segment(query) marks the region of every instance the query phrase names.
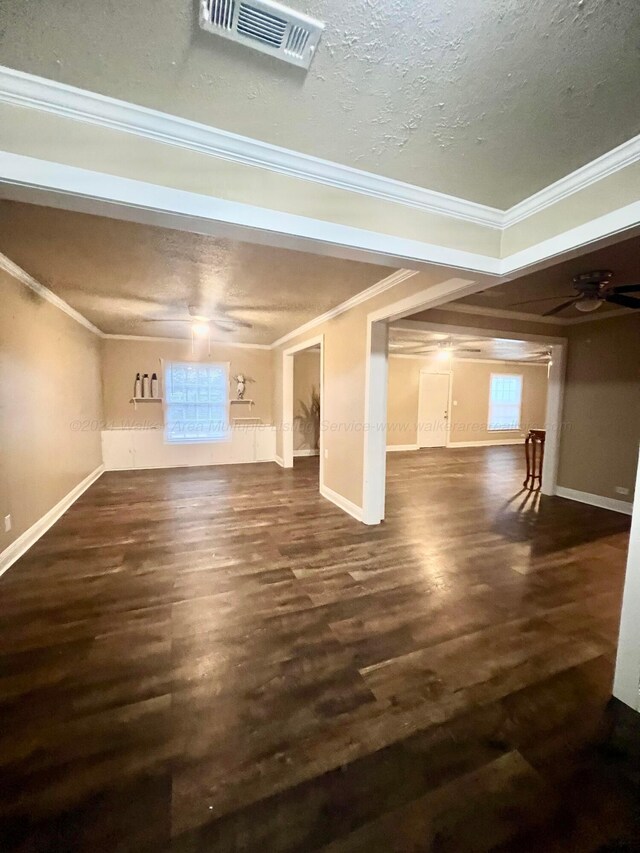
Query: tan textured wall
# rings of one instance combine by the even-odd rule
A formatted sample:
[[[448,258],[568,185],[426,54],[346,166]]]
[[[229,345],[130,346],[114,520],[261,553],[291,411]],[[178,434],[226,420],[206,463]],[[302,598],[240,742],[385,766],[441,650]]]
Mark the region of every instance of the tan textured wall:
[[[631,500],[633,495],[640,437],[640,316],[630,315],[570,327],[563,420],[564,428],[561,441],[558,480],[560,486],[619,500]],[[615,492],[616,485],[630,489],[628,497]]]
[[[294,422],[294,450],[315,450],[317,443],[318,431],[313,422],[305,421],[301,402],[310,408],[312,391],[313,387],[320,393],[320,369],[321,355],[319,351],[303,351],[294,355],[293,360],[294,373],[293,396],[294,417],[302,418]]]
[[[525,438],[530,428],[544,428],[546,412],[547,380],[547,370],[545,365],[504,364],[485,362],[459,361],[454,365],[453,374],[450,444],[475,441],[511,441]],[[499,374],[520,374],[523,378],[521,425],[519,430],[491,431],[487,429],[490,382],[492,373]]]
[[[241,372],[255,380],[247,385],[245,398],[254,400],[255,404],[249,413],[249,406],[234,406],[231,415],[259,417],[266,423],[272,423],[272,355],[269,350],[212,344],[210,357],[206,342],[197,341],[195,354],[191,354],[191,341],[108,339],[103,340],[102,372],[103,376],[105,426],[109,429],[144,426],[157,427],[163,424],[162,404],[140,404],[135,411],[131,401],[136,372],[161,375],[160,359],[179,361],[213,361],[230,362],[230,376]],[[235,398],[235,384],[231,381],[230,398]]]
[[[451,362],[452,384],[452,399],[458,403],[451,410],[451,443],[475,441],[510,441],[524,437],[530,427],[544,427],[546,409],[547,375],[546,367],[529,365],[463,361]],[[387,446],[416,444],[420,370],[426,369],[436,372],[446,372],[449,368],[432,359],[411,359],[390,357],[389,362],[388,421]],[[523,376],[522,426],[520,430],[495,432],[486,430],[488,411],[490,373],[517,373]]]
[[[0,525],[0,551],[5,549],[101,464],[100,422],[102,418],[99,338],[9,275],[0,270],[2,305],[0,312],[0,518],[12,514],[12,531],[4,534],[4,525]]]

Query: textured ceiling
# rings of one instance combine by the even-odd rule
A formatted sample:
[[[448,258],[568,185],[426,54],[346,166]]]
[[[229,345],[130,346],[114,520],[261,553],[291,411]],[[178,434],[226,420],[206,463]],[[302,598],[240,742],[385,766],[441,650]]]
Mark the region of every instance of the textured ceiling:
[[[413,354],[417,351],[426,357],[438,357],[438,347],[452,346],[454,359],[490,359],[540,362],[545,364],[548,359],[548,348],[534,343],[516,340],[478,338],[462,335],[450,335],[429,331],[417,331],[398,328],[390,326],[389,340],[390,352],[394,354]]]
[[[539,316],[574,295],[572,277],[576,274],[593,270],[611,270],[614,274],[612,284],[640,283],[640,237],[635,237],[522,277],[516,280],[464,298],[457,301],[470,305],[510,310]],[[568,319],[588,316],[572,307],[560,313],[557,317]],[[631,309],[621,309],[616,305],[602,304],[596,314],[601,315],[611,310],[632,312]],[[551,297],[543,301],[522,305],[517,303]]]
[[[2,0],[0,7],[0,63],[32,73],[192,119],[292,149],[490,205],[506,208],[640,132],[640,14],[636,0],[430,0],[352,0],[290,0],[293,7],[326,21],[326,29],[309,73],[199,30],[196,0],[111,0],[90,4],[76,0]]]
[[[212,335],[215,339],[267,344],[391,274],[389,268],[281,249],[226,240],[16,202],[0,201],[0,251],[107,333],[178,337],[189,337],[190,323],[144,322],[142,318],[188,317],[188,305],[195,305],[206,315],[249,323],[253,326],[226,333],[213,328]]]

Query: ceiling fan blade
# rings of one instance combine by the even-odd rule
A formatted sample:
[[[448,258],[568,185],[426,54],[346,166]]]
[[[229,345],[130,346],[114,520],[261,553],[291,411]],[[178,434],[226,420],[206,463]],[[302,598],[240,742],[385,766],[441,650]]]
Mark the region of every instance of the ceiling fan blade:
[[[222,331],[235,331],[239,329],[252,329],[254,325],[246,321],[228,318],[215,318],[210,322]]]
[[[461,347],[463,348],[454,348],[455,353],[456,352],[475,353],[481,353],[482,351],[481,349],[475,348],[467,348]]]
[[[512,307],[525,305],[543,301],[547,301],[569,297],[573,297],[575,294],[563,294],[559,295],[538,298],[514,303],[510,303],[508,307]]]
[[[620,294],[640,292],[640,283],[637,284],[621,285],[613,287],[610,291],[614,294]]]
[[[561,304],[544,313],[542,317],[552,316],[573,305],[579,301],[580,297],[576,297]]]
[[[634,309],[640,309],[640,298],[636,298],[617,294],[612,294],[605,297],[606,302]]]
[[[143,318],[143,322],[147,322],[174,323],[178,322],[183,323],[191,323],[192,321],[191,319],[181,318]]]

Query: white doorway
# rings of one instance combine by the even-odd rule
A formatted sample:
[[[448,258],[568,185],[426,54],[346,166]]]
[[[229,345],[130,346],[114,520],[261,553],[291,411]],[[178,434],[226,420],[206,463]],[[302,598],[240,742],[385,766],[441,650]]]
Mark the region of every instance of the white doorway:
[[[324,411],[324,335],[319,335],[284,350],[282,354],[282,375],[283,379],[282,394],[282,459],[278,462],[285,468],[292,468],[294,464],[295,409],[294,404],[294,354],[306,351],[319,349],[320,362],[319,383],[320,408],[321,418]],[[324,481],[324,435],[321,422],[319,433],[319,485],[322,492]]]
[[[444,447],[447,445],[450,392],[450,373],[437,373],[421,370],[419,382],[418,421],[417,438],[418,448]]]

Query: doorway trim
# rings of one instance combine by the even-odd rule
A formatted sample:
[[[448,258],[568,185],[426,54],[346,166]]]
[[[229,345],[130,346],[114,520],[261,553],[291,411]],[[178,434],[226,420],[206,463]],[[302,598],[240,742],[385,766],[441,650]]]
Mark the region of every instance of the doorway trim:
[[[367,321],[366,373],[365,380],[365,420],[363,474],[363,522],[374,526],[384,520],[386,481],[386,430],[373,427],[386,423],[388,371],[388,324],[402,319],[401,326],[410,330],[443,331],[449,334],[463,334],[486,338],[519,339],[551,346],[552,357],[547,394],[546,426],[548,431],[541,487],[542,494],[553,495],[556,491],[566,358],[567,338],[518,332],[415,321],[403,319],[415,313],[444,305],[448,301],[467,295],[478,288],[477,281],[466,279],[449,279],[435,286],[368,314]]]
[[[282,351],[282,407],[281,418],[282,440],[282,468],[292,468],[294,463],[294,402],[293,398],[294,368],[294,354],[320,345],[320,404],[321,420],[324,412],[324,333],[307,339]],[[319,488],[322,493],[324,487],[324,436],[321,422],[319,437]]]

